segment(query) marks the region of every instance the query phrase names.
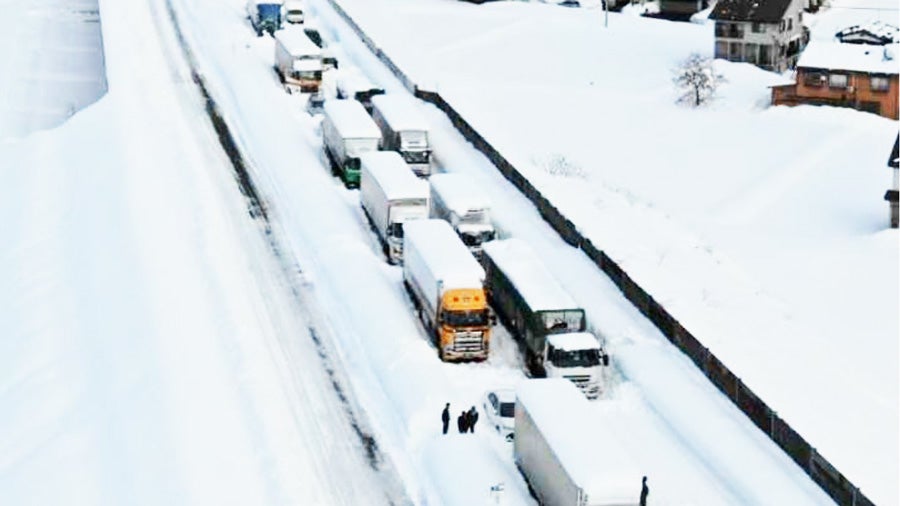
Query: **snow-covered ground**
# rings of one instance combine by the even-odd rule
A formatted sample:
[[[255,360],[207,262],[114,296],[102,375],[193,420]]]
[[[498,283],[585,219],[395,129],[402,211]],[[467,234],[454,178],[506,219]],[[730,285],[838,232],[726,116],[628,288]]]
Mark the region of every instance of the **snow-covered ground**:
[[[0,503],[371,504],[381,502],[428,504],[534,504],[504,442],[483,424],[474,435],[440,436],[439,412],[447,401],[455,411],[477,404],[486,388],[513,387],[525,379],[512,345],[501,329],[490,360],[481,364],[441,364],[413,314],[396,267],[387,265],[359,207],[358,192],[347,190],[331,176],[322,153],[317,119],[302,112],[302,97],[284,95],[272,70],[273,46],[269,37],[256,38],[244,19],[243,0],[173,0],[173,5],[210,90],[232,128],[270,212],[272,232],[264,236],[259,223],[249,217],[172,36],[163,0],[125,2],[101,1],[109,94],[61,127],[20,140],[0,139],[4,242],[0,244],[0,289],[0,325],[6,336],[0,374]],[[721,396],[617,291],[580,253],[562,243],[521,196],[432,108],[425,109],[443,170],[468,172],[490,191],[502,235],[526,238],[588,312],[592,325],[610,344],[617,367],[605,400],[591,404],[599,420],[614,430],[649,477],[653,504],[830,504],[825,494]],[[355,65],[392,92],[404,91],[319,1],[320,26],[345,67]],[[376,437],[377,452],[366,457],[358,429]],[[333,380],[349,398],[350,408],[336,396]],[[489,488],[503,481],[503,495],[492,498]],[[347,410],[358,407],[358,418],[347,420]],[[280,247],[276,262],[269,244]]]
[[[0,505],[90,504],[370,504],[403,502],[388,480],[374,472],[319,355],[280,265],[275,262],[258,223],[250,217],[205,114],[195,86],[176,48],[160,2],[126,2],[101,1],[109,92],[104,97],[57,128],[18,139],[0,139],[0,231],[0,477]],[[0,19],[11,19],[19,4],[0,5]],[[29,77],[16,73],[0,75],[17,86]],[[33,125],[29,116],[13,126],[26,133]]]
[[[728,80],[713,106],[696,111],[674,105],[672,69],[691,52],[712,53],[712,25],[677,23],[610,13],[609,29],[604,29],[601,11],[509,2],[475,5],[464,2],[392,0],[339,2],[414,82],[439,92],[593,240],[597,243],[826,457],[879,504],[898,504],[895,479],[898,474],[898,243],[896,230],[888,230],[887,204],[881,199],[891,180],[885,163],[897,131],[897,122],[851,110],[819,107],[769,108],[769,86],[787,79],[745,64],[716,63]],[[830,38],[837,27],[875,18],[897,23],[895,2],[846,2],[810,18],[814,38]],[[629,343],[636,338],[628,329],[616,330],[601,312],[592,318],[611,343]]]

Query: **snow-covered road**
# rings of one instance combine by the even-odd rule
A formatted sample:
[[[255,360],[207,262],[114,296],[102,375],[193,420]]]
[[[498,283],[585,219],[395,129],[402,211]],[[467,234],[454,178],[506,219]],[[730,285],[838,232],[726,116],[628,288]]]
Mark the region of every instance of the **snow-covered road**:
[[[109,91],[106,96],[59,128],[0,145],[2,244],[0,255],[0,451],[0,504],[370,504],[403,502],[402,493],[385,474],[374,470],[348,415],[350,405],[336,392],[334,373],[326,370],[297,297],[270,249],[261,224],[250,217],[176,42],[162,1],[100,2]]]

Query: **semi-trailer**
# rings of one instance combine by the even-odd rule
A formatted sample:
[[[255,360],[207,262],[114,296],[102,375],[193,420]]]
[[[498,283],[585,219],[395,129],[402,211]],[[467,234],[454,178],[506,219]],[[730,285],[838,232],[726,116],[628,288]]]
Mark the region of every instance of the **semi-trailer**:
[[[432,175],[429,179],[431,190],[431,217],[448,221],[468,248],[478,257],[481,253],[483,243],[494,239],[497,233],[491,221],[490,210],[490,201],[488,197],[469,176],[461,173],[441,173]]]
[[[619,439],[605,423],[601,413],[591,409],[590,404],[571,383],[559,378],[525,380],[517,387],[515,413],[514,460],[542,506],[639,506],[642,481],[642,475],[638,466]]]
[[[483,285],[484,271],[447,222],[440,220],[427,219],[408,222],[404,225],[403,279],[425,328],[433,336],[440,358],[445,361],[470,360],[483,360],[488,357],[491,332],[491,319]]]
[[[608,357],[593,334],[586,332],[586,313],[563,288],[529,246],[519,237],[485,242],[481,259],[486,273],[485,283],[489,302],[524,351],[526,364],[533,376],[559,377],[569,379],[590,399],[598,398],[601,388],[602,368],[610,363]]]
[[[348,188],[359,187],[360,163],[359,156],[363,153],[379,150],[381,138],[380,130],[359,102],[352,100],[327,100],[323,107],[323,119],[321,125],[325,152],[329,160],[334,174],[340,177]]]
[[[382,147],[386,150],[398,151],[418,176],[428,176],[431,172],[430,160],[431,150],[429,139],[429,126],[420,112],[417,100],[404,94],[384,94],[371,97],[372,108],[371,112],[383,135]]]
[[[389,263],[399,263],[403,257],[404,224],[413,220],[428,219],[428,210],[429,190],[427,182],[418,178],[408,167],[398,153],[390,151],[364,152],[360,157],[361,164],[360,181],[360,199],[361,205],[380,240]]]

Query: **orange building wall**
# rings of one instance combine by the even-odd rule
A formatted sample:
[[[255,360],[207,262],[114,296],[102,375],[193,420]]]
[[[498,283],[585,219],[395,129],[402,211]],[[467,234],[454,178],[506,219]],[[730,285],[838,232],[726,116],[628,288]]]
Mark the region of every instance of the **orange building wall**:
[[[809,86],[804,83],[804,69],[798,69],[796,85],[773,87],[772,101],[774,105],[795,105],[805,103],[828,103],[850,107],[859,108],[860,102],[878,102],[880,106],[880,115],[893,119],[900,119],[900,104],[898,104],[898,95],[900,95],[900,82],[897,75],[889,76],[889,88],[885,91],[874,91],[870,89],[869,75],[862,73],[848,73],[848,87],[844,89],[831,88],[825,83],[821,86]]]

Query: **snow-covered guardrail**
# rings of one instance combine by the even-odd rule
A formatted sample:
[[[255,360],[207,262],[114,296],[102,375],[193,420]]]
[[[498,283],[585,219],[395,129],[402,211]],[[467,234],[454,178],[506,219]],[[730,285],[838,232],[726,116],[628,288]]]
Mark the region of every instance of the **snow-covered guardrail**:
[[[497,150],[468,123],[439,93],[419,88],[364,31],[339,4],[337,0],[326,0],[364,43],[404,86],[417,97],[434,105],[446,114],[458,131],[484,155],[518,189],[533,203],[547,223],[569,244],[582,250],[616,285],[630,302],[657,327],[668,340],[692,360],[714,386],[724,394],[761,430],[791,458],[816,483],[840,506],[873,506],[872,502],[851,482],[757,395],[721,361],[686,329],[658,302],[630,277],[619,265],[588,239],[582,236],[573,223],[567,218],[545,197]]]

